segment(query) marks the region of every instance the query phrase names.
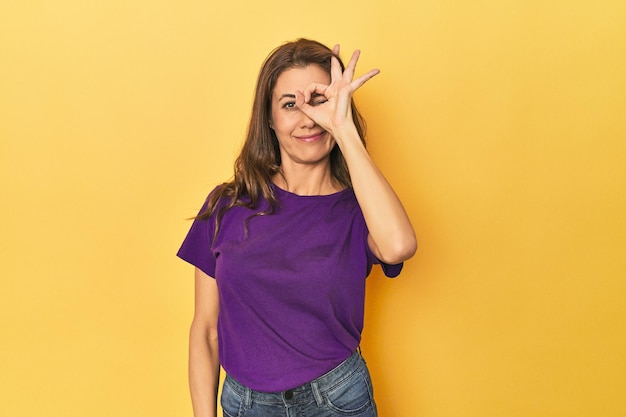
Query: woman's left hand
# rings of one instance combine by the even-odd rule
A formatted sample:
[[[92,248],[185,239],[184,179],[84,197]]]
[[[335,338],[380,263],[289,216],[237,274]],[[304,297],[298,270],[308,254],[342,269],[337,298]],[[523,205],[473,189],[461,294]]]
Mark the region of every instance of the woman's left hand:
[[[341,66],[336,57],[331,57],[330,85],[312,84],[303,91],[296,91],[296,106],[308,117],[332,135],[340,149],[348,168],[353,189],[369,230],[368,243],[374,255],[383,262],[389,264],[397,264],[413,256],[417,247],[417,243],[411,223],[401,202],[383,175],[371,159],[360,139],[352,117],[352,105],[351,100],[353,93],[372,77],[379,73],[377,68],[353,80],[359,53],[358,49],[353,54],[345,70],[341,71]],[[337,55],[340,49],[336,45],[333,51]],[[326,101],[320,99],[319,95],[325,97]]]
[[[296,106],[316,123],[330,133],[337,140],[341,141],[342,132],[354,129],[351,101],[353,93],[366,82],[380,72],[377,68],[353,80],[360,53],[357,49],[353,54],[346,68],[342,71],[340,63],[334,55],[331,59],[331,81],[329,85],[313,83],[303,91],[296,91]],[[324,96],[327,100],[319,104],[311,104],[312,99],[319,95]],[[332,49],[335,54],[339,54],[339,44]]]

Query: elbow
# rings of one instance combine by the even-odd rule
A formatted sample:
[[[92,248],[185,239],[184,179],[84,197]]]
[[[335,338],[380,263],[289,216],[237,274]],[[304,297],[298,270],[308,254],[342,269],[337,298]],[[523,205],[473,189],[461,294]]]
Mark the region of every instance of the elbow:
[[[394,240],[387,251],[381,254],[381,261],[388,264],[398,264],[407,260],[414,256],[417,250],[417,240],[414,234],[401,239]]]
[[[218,341],[218,334],[217,325],[213,323],[205,323],[194,320],[190,328],[190,344],[197,344],[201,346],[208,346],[217,345]]]
[[[219,338],[218,333],[219,335],[217,328],[212,328],[205,336],[208,343],[213,345],[217,345],[218,343]]]

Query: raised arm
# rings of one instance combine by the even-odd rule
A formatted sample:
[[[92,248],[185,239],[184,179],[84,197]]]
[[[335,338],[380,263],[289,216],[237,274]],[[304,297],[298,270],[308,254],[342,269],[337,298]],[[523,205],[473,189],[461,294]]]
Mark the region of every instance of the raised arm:
[[[369,233],[368,242],[371,249],[378,259],[389,264],[397,264],[410,258],[415,254],[417,247],[416,237],[411,223],[401,202],[392,188],[365,150],[355,129],[354,133],[347,132],[342,138],[340,147],[348,165],[355,194],[365,218]]]
[[[189,349],[189,381],[194,417],[217,417],[217,396],[219,380],[219,369],[217,320],[219,309],[219,301],[216,281],[196,267],[195,274],[195,311],[190,330]]]
[[[334,56],[331,63],[331,85],[313,84],[306,91],[296,93],[296,105],[319,125],[332,134],[348,165],[355,194],[365,218],[370,233],[368,241],[373,252],[381,261],[391,264],[399,263],[413,256],[417,248],[416,238],[412,225],[402,204],[390,185],[370,157],[362,143],[352,117],[351,101],[353,93],[367,81],[380,72],[375,69],[353,80],[354,74],[360,51],[355,51],[344,72]],[[316,93],[326,97],[327,102],[310,106],[309,102]],[[339,53],[339,47],[335,46],[334,52]]]

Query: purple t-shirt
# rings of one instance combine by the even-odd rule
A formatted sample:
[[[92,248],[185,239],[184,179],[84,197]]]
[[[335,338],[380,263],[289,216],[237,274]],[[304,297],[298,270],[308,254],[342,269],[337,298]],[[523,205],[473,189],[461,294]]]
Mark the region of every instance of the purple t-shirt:
[[[268,392],[282,391],[302,385],[328,372],[350,356],[360,343],[364,314],[365,280],[374,264],[381,264],[386,275],[393,278],[400,273],[403,265],[383,265],[372,253],[367,242],[368,230],[353,190],[349,188],[331,195],[317,196],[300,196],[273,186],[279,203],[274,214],[249,217],[268,206],[265,201],[255,210],[234,206],[224,214],[216,239],[213,243],[215,219],[195,220],[177,255],[217,280],[220,302],[218,326],[220,364],[234,379],[254,390]],[[247,236],[243,227],[247,220]]]

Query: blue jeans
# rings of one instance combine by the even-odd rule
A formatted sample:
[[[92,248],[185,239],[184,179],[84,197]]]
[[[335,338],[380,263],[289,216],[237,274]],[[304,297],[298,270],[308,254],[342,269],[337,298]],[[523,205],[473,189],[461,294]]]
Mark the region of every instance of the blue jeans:
[[[227,374],[222,390],[221,403],[225,417],[332,417],[343,416],[376,417],[377,413],[373,395],[372,383],[366,364],[359,352],[355,352],[347,359],[328,373],[300,387],[277,393],[266,393],[254,391],[242,385]]]

